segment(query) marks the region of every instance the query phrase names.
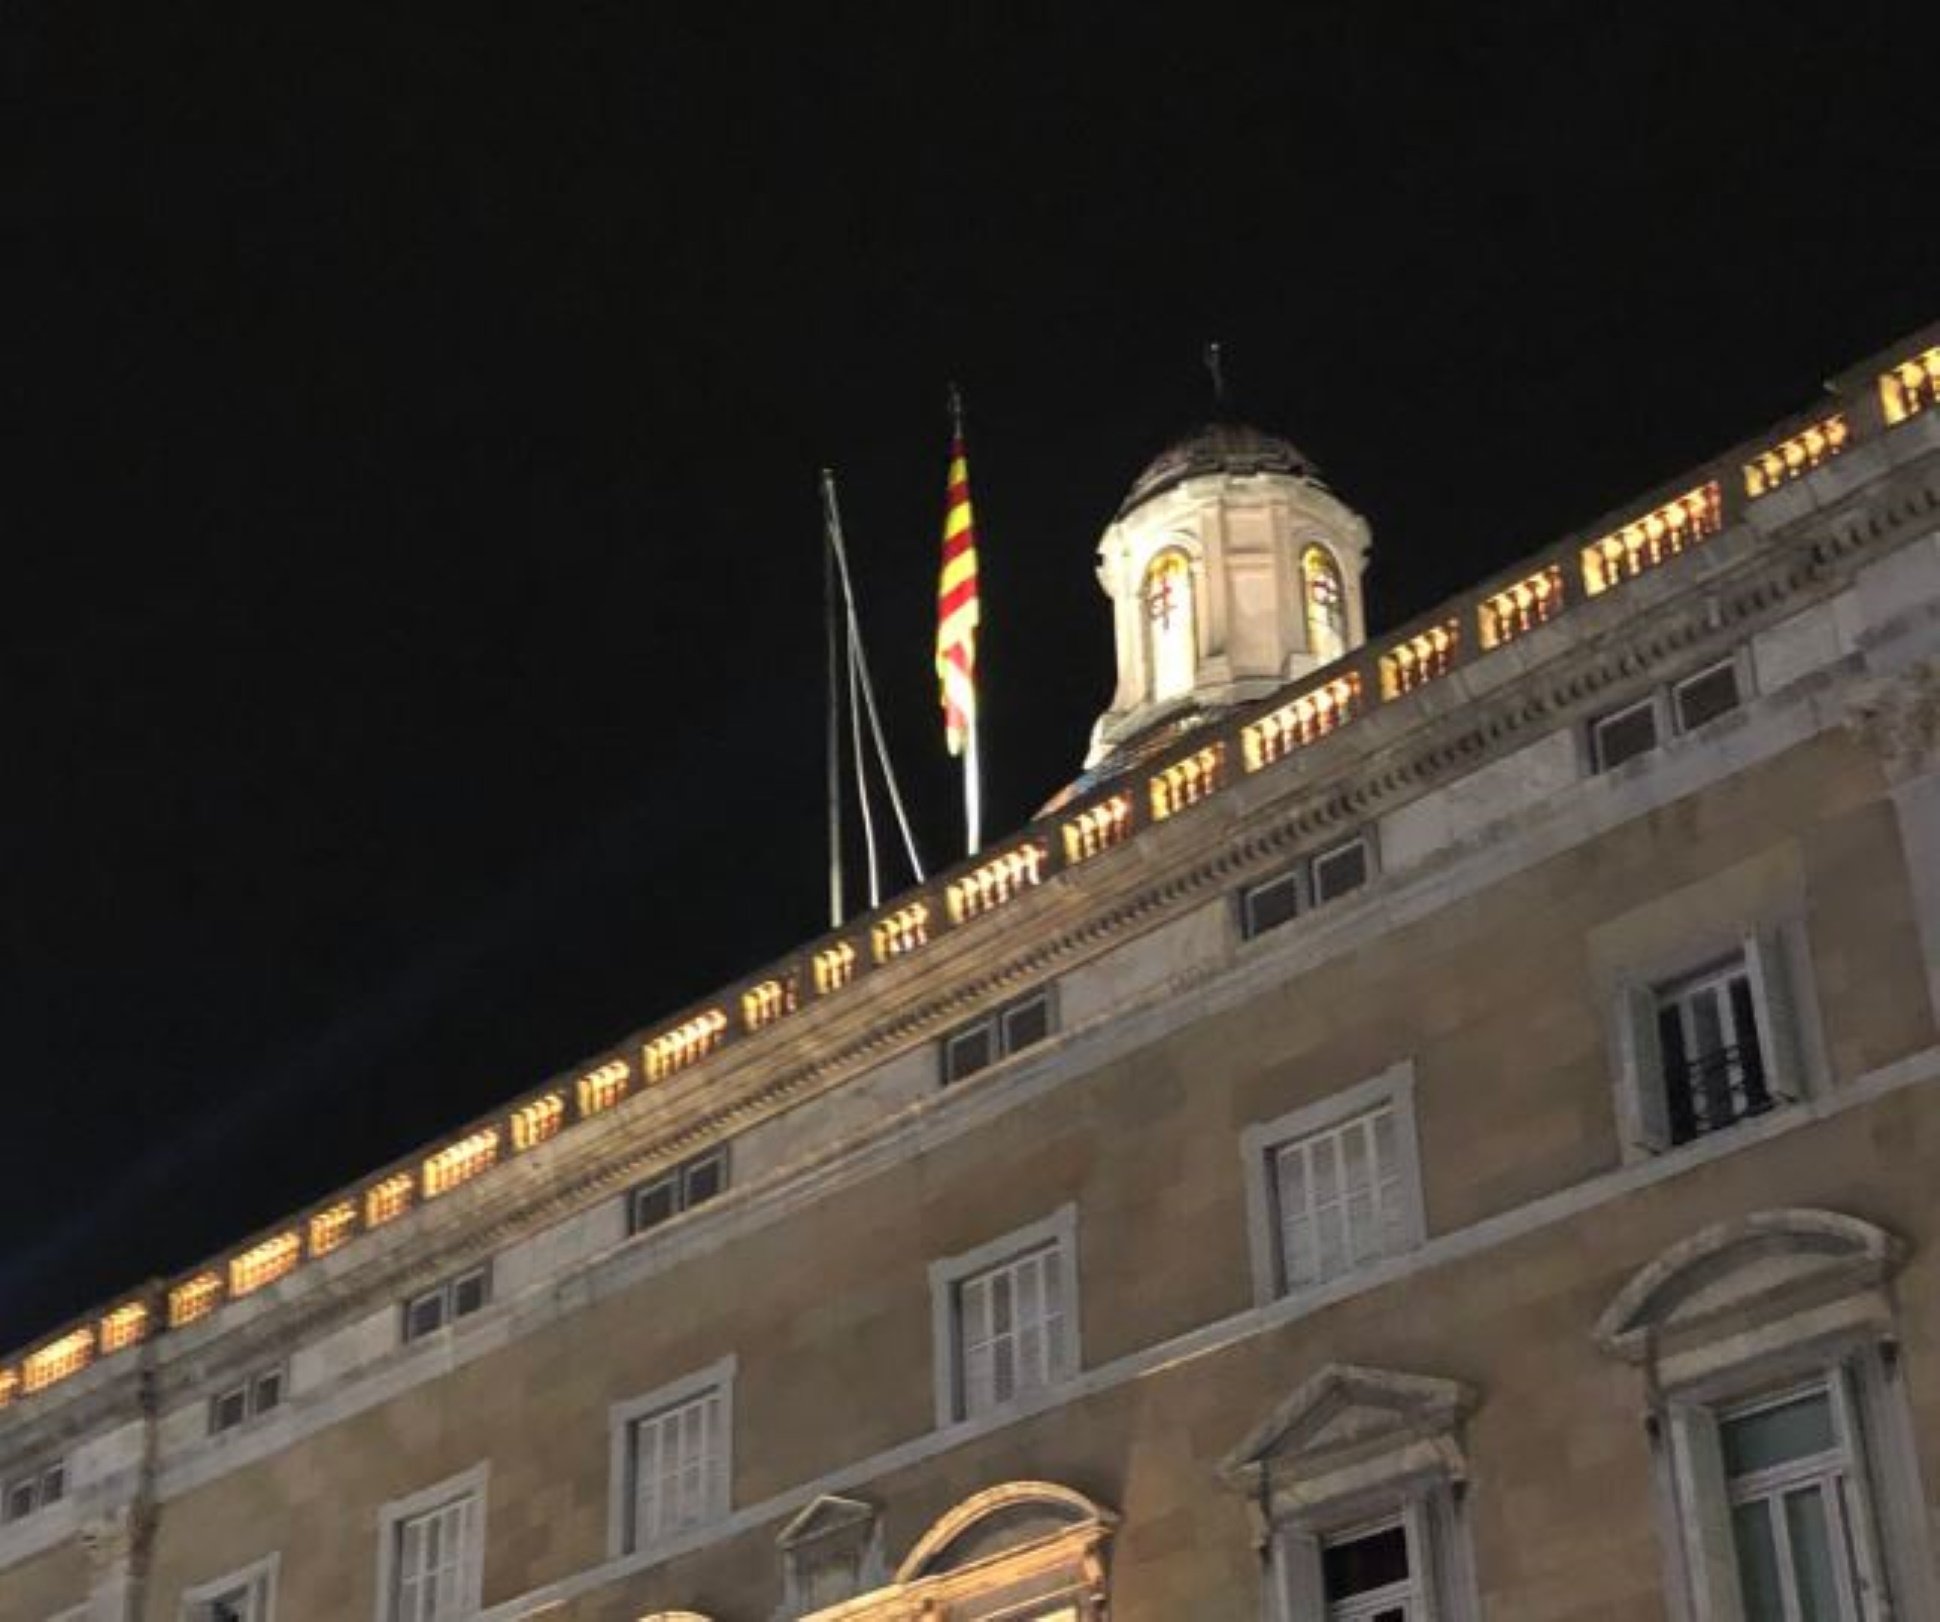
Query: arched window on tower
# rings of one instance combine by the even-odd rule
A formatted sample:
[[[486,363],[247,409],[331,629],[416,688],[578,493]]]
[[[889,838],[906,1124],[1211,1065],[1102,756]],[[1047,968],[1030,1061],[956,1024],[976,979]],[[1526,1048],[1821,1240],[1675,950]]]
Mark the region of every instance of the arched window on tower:
[[[1190,558],[1176,546],[1158,552],[1146,568],[1142,589],[1151,701],[1158,702],[1190,692],[1197,664],[1194,588]]]
[[[1302,553],[1301,566],[1308,648],[1318,664],[1328,664],[1340,658],[1347,652],[1347,627],[1344,588],[1339,567],[1330,551],[1317,544],[1311,544]]]

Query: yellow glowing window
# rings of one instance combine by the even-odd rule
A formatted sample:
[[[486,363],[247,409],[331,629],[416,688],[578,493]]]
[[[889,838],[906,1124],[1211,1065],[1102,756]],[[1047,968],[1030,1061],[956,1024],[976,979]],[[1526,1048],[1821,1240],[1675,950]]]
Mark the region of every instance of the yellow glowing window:
[[[1721,529],[1723,516],[1720,486],[1714,481],[1690,491],[1584,548],[1581,557],[1583,582],[1586,592],[1592,596],[1656,567]]]
[[[1079,863],[1121,843],[1131,833],[1133,801],[1130,793],[1120,792],[1103,801],[1075,814],[1065,821],[1062,829],[1066,859],[1071,864]]]
[[[1257,770],[1334,731],[1358,711],[1362,688],[1360,673],[1351,671],[1303,694],[1243,728],[1242,743],[1248,771]]]
[[[324,1256],[338,1248],[352,1236],[356,1219],[356,1208],[354,1202],[345,1200],[312,1215],[308,1223],[308,1241],[309,1253],[312,1258]]]
[[[792,971],[785,975],[769,979],[744,992],[741,999],[744,1027],[751,1032],[759,1030],[794,1011],[797,1005],[797,977]]]
[[[947,903],[952,921],[961,922],[992,910],[1041,882],[1048,862],[1048,851],[1042,843],[1032,842],[1003,853],[951,883],[947,891]]]
[[[1478,607],[1478,631],[1481,648],[1492,649],[1527,633],[1554,616],[1563,606],[1563,576],[1560,566],[1551,565],[1486,598]]]
[[[129,1302],[105,1314],[99,1324],[100,1353],[107,1355],[135,1344],[144,1338],[149,1316],[149,1307],[143,1302]]]
[[[1154,774],[1148,781],[1153,820],[1164,820],[1201,801],[1216,791],[1223,784],[1225,751],[1223,743],[1213,743]]]
[[[489,1127],[478,1130],[426,1158],[422,1164],[422,1180],[426,1197],[436,1197],[466,1183],[487,1170],[497,1162],[501,1138],[497,1128]]]
[[[168,1323],[171,1328],[179,1328],[198,1321],[213,1312],[221,1300],[222,1284],[220,1275],[212,1271],[207,1271],[173,1287],[168,1294]]]
[[[1802,476],[1837,456],[1847,447],[1849,436],[1847,421],[1842,414],[1833,414],[1758,454],[1743,466],[1747,496],[1755,498]]]
[[[1879,383],[1882,408],[1888,425],[1898,424],[1940,403],[1940,346],[1936,346],[1897,364],[1880,376]]]
[[[301,1241],[298,1232],[288,1231],[264,1241],[231,1259],[229,1266],[229,1293],[232,1298],[238,1298],[279,1279],[294,1269],[300,1259]]]
[[[416,1181],[410,1173],[399,1172],[370,1187],[365,1194],[365,1225],[367,1229],[379,1227],[403,1215],[411,1207]]]
[[[1405,640],[1383,654],[1380,663],[1383,699],[1398,698],[1447,674],[1453,666],[1459,643],[1459,620],[1451,619]]]
[[[579,1079],[577,1086],[581,1117],[590,1116],[612,1107],[625,1096],[631,1071],[626,1061],[616,1059],[602,1065]]]
[[[854,945],[845,941],[820,950],[815,954],[813,962],[815,984],[818,995],[825,995],[845,987],[854,979],[857,956]]]
[[[1344,586],[1340,569],[1332,553],[1325,547],[1316,544],[1305,547],[1301,557],[1301,567],[1308,649],[1318,663],[1327,664],[1343,657],[1347,650],[1347,623]]]
[[[92,1325],[73,1330],[37,1350],[22,1362],[21,1387],[25,1394],[33,1394],[78,1372],[90,1363],[94,1350],[94,1331]]]
[[[511,1115],[511,1132],[515,1151],[522,1152],[550,1139],[562,1129],[565,1112],[565,1099],[558,1093],[550,1093],[518,1107]]]
[[[1146,568],[1141,593],[1144,611],[1147,660],[1151,700],[1160,701],[1190,692],[1196,672],[1195,596],[1191,562],[1183,550],[1169,547],[1155,555]]]
[[[926,944],[929,938],[929,904],[918,899],[898,909],[877,922],[872,928],[872,942],[876,962],[882,963],[911,952]]]
[[[694,1064],[720,1047],[725,1038],[728,1017],[718,1009],[711,1009],[661,1034],[644,1047],[645,1074],[650,1081],[658,1081]]]

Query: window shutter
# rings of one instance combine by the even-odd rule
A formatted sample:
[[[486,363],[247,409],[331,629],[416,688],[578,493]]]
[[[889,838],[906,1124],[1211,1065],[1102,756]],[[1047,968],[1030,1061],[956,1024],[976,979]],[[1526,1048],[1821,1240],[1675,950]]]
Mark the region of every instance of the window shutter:
[[[1843,1504],[1849,1521],[1860,1614],[1868,1622],[1888,1622],[1893,1615],[1880,1550],[1872,1487],[1874,1472],[1856,1384],[1857,1370],[1849,1363],[1834,1368],[1829,1383],[1838,1432],[1852,1465]]]
[[[1621,1071],[1630,1106],[1635,1145],[1650,1153],[1660,1153],[1671,1144],[1663,1060],[1657,1028],[1656,995],[1646,985],[1630,984],[1623,987],[1618,1015]]]
[[[1671,1414],[1676,1498],[1695,1622],[1741,1622],[1743,1611],[1716,1418],[1706,1409],[1678,1404]]]
[[[1745,938],[1745,956],[1769,1090],[1775,1098],[1796,1102],[1803,1094],[1798,1018],[1782,929],[1775,927],[1749,932]]]
[[[1282,1529],[1275,1537],[1273,1545],[1276,1585],[1281,1602],[1277,1610],[1269,1608],[1268,1614],[1279,1622],[1326,1622],[1326,1604],[1322,1573],[1321,1546],[1318,1536],[1291,1529]]]
[[[464,1499],[461,1515],[461,1532],[462,1586],[468,1610],[475,1611],[482,1606],[482,1575],[483,1557],[479,1502],[477,1496],[469,1493]]]
[[[1411,1614],[1422,1622],[1439,1622],[1442,1613],[1439,1603],[1439,1540],[1435,1535],[1432,1514],[1427,1500],[1418,1494],[1407,1498],[1403,1515],[1410,1577],[1415,1591],[1416,1603]]]

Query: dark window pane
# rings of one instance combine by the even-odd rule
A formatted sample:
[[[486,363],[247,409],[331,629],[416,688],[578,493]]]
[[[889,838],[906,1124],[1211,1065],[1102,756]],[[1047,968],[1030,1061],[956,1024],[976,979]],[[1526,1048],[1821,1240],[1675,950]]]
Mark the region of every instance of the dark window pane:
[[[280,1404],[282,1380],[280,1370],[259,1375],[255,1383],[253,1397],[253,1411],[260,1414],[269,1411]]]
[[[455,1281],[453,1288],[453,1316],[464,1316],[477,1312],[485,1305],[487,1293],[487,1277],[483,1269],[463,1275]]]
[[[414,1299],[407,1308],[406,1327],[406,1340],[418,1338],[436,1331],[444,1321],[444,1297],[442,1291],[433,1291]]]
[[[1242,895],[1242,928],[1246,938],[1252,938],[1292,920],[1299,914],[1299,888],[1295,874],[1288,874],[1248,889]]]
[[[1338,1601],[1404,1581],[1409,1575],[1405,1530],[1398,1525],[1356,1539],[1327,1545],[1322,1551],[1324,1594],[1329,1602]]]
[[[1008,1009],[1003,1015],[1005,1052],[1014,1052],[1045,1039],[1050,1032],[1050,1012],[1048,995],[1039,994]]]
[[[1357,889],[1366,883],[1368,875],[1368,854],[1365,842],[1357,840],[1315,858],[1314,866],[1314,888],[1317,901],[1326,902]]]
[[[1600,770],[1609,770],[1654,748],[1657,743],[1657,724],[1653,705],[1647,701],[1599,721],[1595,727],[1595,750],[1597,765]]]
[[[685,1168],[684,1179],[685,1205],[691,1207],[715,1198],[724,1188],[726,1180],[725,1156],[715,1153],[697,1160]]]
[[[41,1481],[40,1500],[42,1504],[52,1504],[61,1501],[65,1494],[65,1473],[63,1464],[56,1464],[49,1467],[43,1474]]]
[[[8,1489],[6,1497],[6,1518],[10,1521],[21,1519],[32,1513],[35,1506],[35,1483],[31,1478],[16,1483]]]
[[[1835,1450],[1837,1445],[1828,1394],[1820,1389],[1786,1402],[1729,1420],[1721,1427],[1720,1441],[1726,1475],[1734,1478]]]
[[[988,1066],[994,1058],[991,1028],[986,1023],[953,1035],[946,1043],[944,1059],[944,1078],[946,1082],[961,1079]]]
[[[631,1202],[630,1231],[637,1234],[663,1223],[675,1214],[678,1207],[676,1178],[669,1176],[646,1185],[635,1191]]]
[[[1736,671],[1732,664],[1725,663],[1692,677],[1677,687],[1675,697],[1680,730],[1691,731],[1738,707],[1740,700]]]
[[[240,1388],[220,1394],[214,1401],[212,1413],[212,1429],[220,1433],[241,1423],[246,1413],[246,1394],[244,1388]]]

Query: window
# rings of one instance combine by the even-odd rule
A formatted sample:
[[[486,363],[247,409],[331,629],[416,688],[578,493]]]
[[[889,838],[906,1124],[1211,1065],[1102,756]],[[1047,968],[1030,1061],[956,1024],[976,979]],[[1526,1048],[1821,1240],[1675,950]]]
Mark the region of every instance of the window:
[[[281,1367],[262,1371],[224,1390],[210,1400],[209,1428],[210,1434],[220,1434],[261,1416],[280,1406],[283,1397],[285,1377]]]
[[[272,1622],[278,1559],[272,1556],[245,1570],[187,1590],[183,1595],[182,1622]]]
[[[1668,735],[1691,733],[1739,707],[1744,697],[1739,661],[1734,657],[1717,662],[1635,700],[1589,723],[1591,766],[1598,772],[1608,771],[1655,750]]]
[[[1795,923],[1748,931],[1733,946],[1681,972],[1632,984],[1623,994],[1618,1037],[1622,1086],[1620,1105],[1631,1150],[1660,1153],[1758,1117],[1804,1095],[1807,1079],[1809,1001],[1797,993],[1807,983],[1809,964],[1802,937]]]
[[[609,1537],[613,1555],[659,1548],[685,1533],[725,1518],[730,1500],[731,1387],[735,1364],[732,1356],[671,1385],[615,1406],[609,1418],[612,1438]]]
[[[1411,1066],[1404,1063],[1358,1086],[1277,1120],[1248,1127],[1242,1139],[1256,1293],[1261,1302],[1315,1287],[1417,1246],[1422,1237]]]
[[[933,1317],[938,1353],[936,1400],[939,1425],[979,1417],[1059,1384],[1077,1371],[1075,1207],[1066,1206],[1049,1218],[962,1256],[931,1264]]]
[[[1326,904],[1366,885],[1372,870],[1371,846],[1366,836],[1358,836],[1303,860],[1285,872],[1240,891],[1240,918],[1242,935],[1250,940],[1296,918],[1306,908]]]
[[[879,1516],[874,1506],[859,1500],[823,1494],[791,1520],[777,1538],[783,1573],[783,1617],[805,1616],[862,1594],[886,1581]]]
[[[403,1338],[407,1343],[424,1337],[457,1320],[481,1311],[489,1299],[489,1266],[479,1266],[445,1280],[437,1286],[409,1299],[403,1307]]]
[[[635,1236],[654,1228],[680,1214],[717,1197],[728,1186],[728,1149],[724,1145],[694,1158],[633,1189],[627,1198],[628,1233]]]
[[[950,1034],[943,1041],[942,1071],[944,1084],[961,1080],[1013,1054],[1048,1038],[1054,1027],[1054,1011],[1050,988],[1043,988],[1009,1003]]]
[[[1320,1552],[1326,1622],[1408,1622],[1422,1615],[1418,1589],[1412,1574],[1419,1562],[1411,1558],[1405,1524],[1397,1518],[1379,1526],[1323,1539]]]
[[[1194,589],[1191,561],[1185,552],[1173,546],[1156,554],[1146,568],[1141,592],[1145,617],[1147,660],[1151,701],[1158,702],[1183,695],[1192,689],[1197,664]]]
[[[445,1622],[472,1615],[480,1606],[487,1468],[483,1465],[384,1507],[380,1516],[380,1622]]]
[[[1301,561],[1308,648],[1318,664],[1330,663],[1344,656],[1347,649],[1347,628],[1344,590],[1340,570],[1331,552],[1319,545],[1309,545],[1302,553]]]
[[[66,1497],[65,1461],[54,1461],[18,1471],[8,1477],[0,1494],[0,1520],[12,1524],[62,1501]]]

